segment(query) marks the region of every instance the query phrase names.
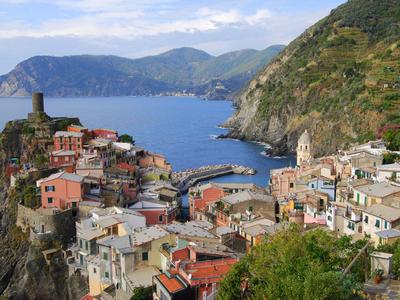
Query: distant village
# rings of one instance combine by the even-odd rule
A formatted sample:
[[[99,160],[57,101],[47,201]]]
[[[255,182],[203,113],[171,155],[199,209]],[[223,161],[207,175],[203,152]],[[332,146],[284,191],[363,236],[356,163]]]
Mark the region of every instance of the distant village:
[[[376,246],[394,243],[400,236],[400,163],[383,164],[383,155],[390,152],[380,140],[369,142],[329,156],[317,158],[313,156],[312,135],[306,130],[298,140],[296,167],[271,170],[267,188],[245,183],[198,183],[188,188],[189,209],[188,216],[182,214],[182,193],[173,180],[172,167],[163,155],[153,153],[135,145],[133,141],[126,141],[114,130],[101,128],[89,129],[77,124],[69,124],[65,131],[55,131],[44,109],[43,94],[33,94],[33,109],[27,120],[40,129],[34,134],[51,137],[52,141],[48,146],[48,160],[36,184],[37,203],[28,204],[21,200],[18,206],[17,225],[29,234],[31,242],[41,246],[44,258],[49,265],[63,260],[68,265],[69,275],[77,274],[86,280],[88,289],[83,299],[129,299],[137,288],[149,288],[154,299],[214,299],[218,291],[219,284],[236,262],[265,238],[291,223],[296,223],[307,231],[320,227],[333,232],[338,236],[347,235],[355,241],[367,237]],[[30,166],[21,164],[18,157],[13,157],[7,168],[11,189],[33,171]],[[374,251],[371,262],[379,264],[384,276],[390,276],[391,255]],[[61,241],[57,247],[53,240]]]

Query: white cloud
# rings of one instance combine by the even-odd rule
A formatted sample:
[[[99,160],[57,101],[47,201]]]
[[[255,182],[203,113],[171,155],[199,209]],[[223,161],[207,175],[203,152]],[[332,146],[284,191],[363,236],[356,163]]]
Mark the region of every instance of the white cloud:
[[[164,7],[161,11],[145,8],[144,1],[140,3],[136,2],[134,7],[129,0],[99,0],[70,1],[54,0],[59,5],[86,12],[76,17],[57,19],[49,18],[37,24],[30,24],[25,21],[11,20],[4,22],[0,30],[0,38],[7,38],[23,36],[28,37],[60,36],[117,37],[130,39],[145,36],[149,36],[174,32],[195,32],[213,30],[227,26],[242,26],[249,25],[254,26],[264,21],[271,15],[266,9],[259,10],[252,14],[244,14],[235,9],[223,10],[214,10],[207,8],[201,8],[191,13],[181,14],[174,14]],[[166,4],[171,2],[166,0],[152,0],[152,4]],[[11,1],[29,1],[27,0],[7,0]],[[163,14],[163,18],[159,18],[159,14]]]

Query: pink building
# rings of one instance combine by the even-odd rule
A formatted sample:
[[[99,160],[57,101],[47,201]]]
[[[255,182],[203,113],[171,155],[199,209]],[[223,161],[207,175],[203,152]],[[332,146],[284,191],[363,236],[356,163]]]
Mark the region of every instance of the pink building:
[[[83,146],[84,134],[80,132],[79,132],[58,131],[54,134],[53,139],[55,151],[64,150],[69,151],[73,151],[76,153],[76,157],[78,157],[82,152]]]
[[[41,191],[41,204],[42,208],[58,208],[62,210],[77,207],[82,199],[84,194],[84,190],[83,177],[78,175],[64,172],[60,172],[38,181]]]

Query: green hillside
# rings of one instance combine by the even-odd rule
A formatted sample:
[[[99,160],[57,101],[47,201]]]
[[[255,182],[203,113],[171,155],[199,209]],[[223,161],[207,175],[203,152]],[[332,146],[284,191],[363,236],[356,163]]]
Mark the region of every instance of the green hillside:
[[[298,136],[306,128],[312,131],[317,154],[331,153],[338,147],[344,147],[350,143],[374,138],[377,129],[387,123],[400,122],[400,6],[397,0],[352,0],[332,11],[330,15],[313,26],[293,42],[253,80],[240,98],[241,108],[229,122],[234,128],[231,134],[236,137],[256,139],[273,144],[277,152],[294,151]]]
[[[44,56],[36,56],[20,63],[9,73],[0,77],[0,96],[27,96],[34,91],[40,90],[45,92],[48,96],[112,96],[135,95],[149,95],[187,91],[196,93],[198,95],[208,95],[214,98],[226,98],[240,90],[252,76],[281,51],[283,50],[284,46],[273,46],[261,51],[253,50],[245,50],[228,53],[215,57],[203,51],[191,48],[182,48],[174,49],[159,55],[135,59],[131,59],[114,56],[99,56],[85,55],[60,57]]]

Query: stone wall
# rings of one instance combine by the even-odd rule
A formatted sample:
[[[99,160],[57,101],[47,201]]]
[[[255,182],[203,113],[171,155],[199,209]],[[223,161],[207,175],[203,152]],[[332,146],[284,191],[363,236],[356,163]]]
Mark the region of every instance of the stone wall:
[[[25,231],[31,229],[36,235],[30,235],[34,238],[41,234],[52,235],[56,239],[65,244],[72,240],[75,236],[76,232],[75,227],[75,219],[74,214],[72,209],[67,210],[54,214],[41,214],[39,211],[31,209],[19,204],[18,207],[17,222],[17,226],[21,227]]]

